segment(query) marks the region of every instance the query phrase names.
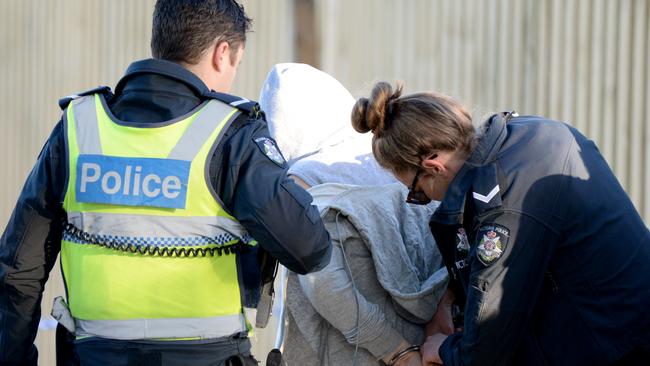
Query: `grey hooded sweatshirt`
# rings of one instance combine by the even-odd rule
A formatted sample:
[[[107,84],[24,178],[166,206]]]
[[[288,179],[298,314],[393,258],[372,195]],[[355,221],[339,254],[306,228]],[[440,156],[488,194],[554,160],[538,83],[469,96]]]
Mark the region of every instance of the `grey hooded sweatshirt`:
[[[377,365],[379,360],[395,350],[401,341],[405,340],[412,344],[421,344],[425,339],[424,325],[432,317],[447,286],[447,273],[428,227],[428,219],[437,205],[417,206],[405,204],[406,190],[399,184],[380,186],[356,186],[333,184],[324,184],[310,189],[333,242],[333,252],[330,264],[320,271],[304,276],[289,274],[286,305],[288,310],[287,327],[284,350],[288,366],[323,365]]]

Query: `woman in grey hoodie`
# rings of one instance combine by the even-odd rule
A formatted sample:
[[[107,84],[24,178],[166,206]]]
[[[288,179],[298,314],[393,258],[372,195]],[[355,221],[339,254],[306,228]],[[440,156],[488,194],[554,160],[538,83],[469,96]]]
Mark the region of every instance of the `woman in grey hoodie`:
[[[355,100],[344,87],[330,76],[307,65],[293,64],[279,64],[272,69],[263,87],[260,102],[267,115],[270,129],[290,165],[289,174],[310,190],[334,244],[331,263],[321,271],[305,276],[289,275],[287,286],[284,356],[288,366],[319,365],[376,365],[381,363],[399,365],[421,365],[421,359],[417,347],[425,340],[425,325],[432,317],[447,285],[447,274],[426,223],[437,204],[426,206],[405,205],[406,190],[373,159],[368,138],[353,131],[350,124],[350,112]]]

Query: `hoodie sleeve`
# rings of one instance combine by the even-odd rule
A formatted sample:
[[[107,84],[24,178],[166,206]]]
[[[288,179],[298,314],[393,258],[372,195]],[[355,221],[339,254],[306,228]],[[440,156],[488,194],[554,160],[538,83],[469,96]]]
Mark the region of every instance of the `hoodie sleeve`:
[[[214,172],[216,189],[226,207],[258,242],[261,246],[290,270],[302,274],[321,269],[329,262],[332,247],[316,206],[311,205],[312,199],[308,193],[287,177],[287,165],[269,133],[265,121],[249,119],[242,115],[231,127],[231,134],[215,152],[211,168]]]
[[[329,264],[321,270],[304,276],[298,276],[300,285],[304,293],[312,305],[320,315],[343,335],[348,343],[353,346],[357,345],[367,350],[377,359],[382,359],[396,350],[404,338],[391,324],[381,307],[371,301],[358,290],[357,286],[377,280],[369,280],[368,276],[377,276],[373,266],[372,256],[358,236],[345,234],[357,231],[344,217],[332,222],[326,220],[326,227],[332,232],[333,240],[332,258]],[[354,276],[349,273],[353,270],[348,266],[348,260],[353,259]],[[345,238],[342,245],[339,241],[338,234],[342,234]]]

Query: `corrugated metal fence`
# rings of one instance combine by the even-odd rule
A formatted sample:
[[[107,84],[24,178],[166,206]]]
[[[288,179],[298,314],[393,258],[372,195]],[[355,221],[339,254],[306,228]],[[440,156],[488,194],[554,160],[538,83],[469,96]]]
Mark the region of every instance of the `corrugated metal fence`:
[[[650,20],[649,0],[316,0],[316,31],[321,35],[319,52],[321,68],[335,76],[357,96],[366,95],[376,80],[404,80],[408,91],[434,89],[446,92],[472,107],[478,120],[492,110],[514,109],[522,113],[544,115],[571,123],[595,140],[646,220],[650,217],[650,109]],[[0,137],[0,169],[5,177],[0,194],[0,223],[6,223],[21,186],[40,149],[60,115],[56,102],[59,97],[101,84],[114,85],[132,60],[149,57],[149,41],[153,0],[49,0],[0,0],[0,109],[5,116]],[[290,0],[249,0],[243,2],[255,22],[233,93],[255,99],[266,73],[275,62],[293,61],[295,53],[294,1]],[[39,333],[38,341],[43,365],[53,364],[51,330]],[[54,275],[48,284],[43,310],[49,313],[52,294],[62,293],[59,275]]]
[[[332,74],[358,95],[367,95],[376,80],[404,80],[408,91],[433,89],[445,92],[472,107],[479,122],[487,112],[514,109],[523,114],[539,114],[571,123],[596,142],[645,219],[650,218],[650,84],[650,5],[648,0],[407,0],[400,1],[381,0],[318,0],[319,29],[322,35],[322,69]]]

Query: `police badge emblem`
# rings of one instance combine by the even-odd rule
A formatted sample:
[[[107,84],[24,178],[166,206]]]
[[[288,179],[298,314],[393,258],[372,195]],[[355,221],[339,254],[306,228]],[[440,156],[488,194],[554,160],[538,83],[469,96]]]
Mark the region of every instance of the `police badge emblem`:
[[[468,252],[469,252],[470,247],[466,232],[464,228],[459,228],[456,234],[457,238],[457,243],[456,247],[457,251],[464,254]]]
[[[488,225],[480,227],[477,237],[481,239],[477,246],[477,256],[480,262],[487,266],[489,266],[501,257],[506,248],[509,237],[509,230],[503,226],[497,225]]]
[[[261,137],[254,140],[264,155],[265,155],[272,161],[280,167],[284,167],[286,161],[285,160],[274,141],[272,139],[265,137]]]

